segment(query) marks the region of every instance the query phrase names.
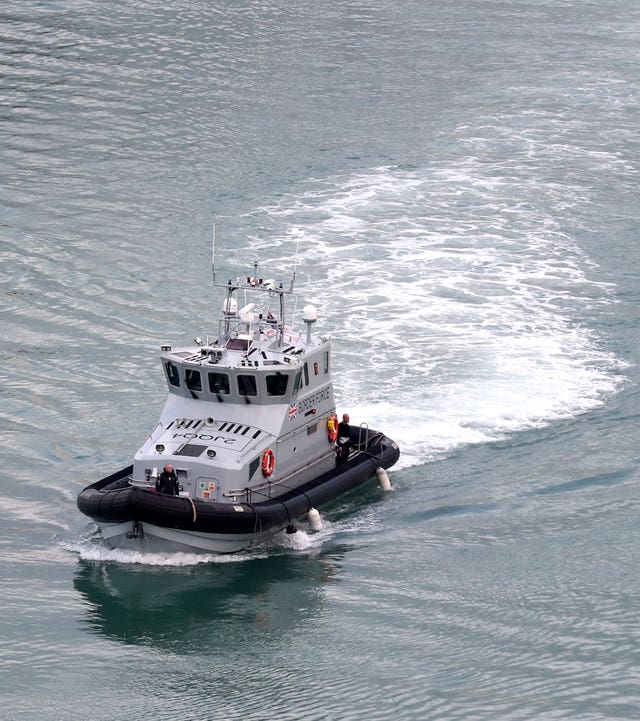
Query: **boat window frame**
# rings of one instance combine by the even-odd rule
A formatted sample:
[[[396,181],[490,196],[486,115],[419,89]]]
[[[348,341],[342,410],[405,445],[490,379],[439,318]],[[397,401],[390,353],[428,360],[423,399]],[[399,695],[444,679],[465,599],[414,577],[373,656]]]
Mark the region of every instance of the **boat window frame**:
[[[167,379],[169,384],[174,387],[179,388],[181,387],[180,378],[180,374],[178,365],[174,363],[170,360],[166,360],[163,365]]]
[[[288,373],[278,372],[265,375],[265,384],[267,397],[272,398],[276,397],[281,398],[286,396],[290,377]],[[282,392],[272,392],[272,388],[270,383],[270,379],[278,379],[273,383],[278,383],[281,385],[276,389]]]
[[[228,373],[217,371],[208,371],[208,384],[209,392],[214,394],[225,395],[230,395],[231,393],[230,377]],[[219,376],[225,379],[225,386],[226,390],[222,389],[216,390],[213,386],[212,380],[212,376]]]
[[[191,391],[197,392],[201,392],[203,390],[202,385],[202,378],[201,373],[199,369],[191,368],[185,368],[185,375],[184,379],[186,388]],[[197,379],[197,382],[194,384],[192,379]]]
[[[238,393],[241,397],[258,397],[258,386],[257,379],[255,374],[247,374],[243,373],[236,376],[236,385]],[[241,378],[251,379],[250,385],[251,383],[253,386],[253,392],[249,392],[245,391],[241,388]]]
[[[298,369],[295,376],[293,389],[292,396],[296,396],[303,387],[302,378],[302,369]]]

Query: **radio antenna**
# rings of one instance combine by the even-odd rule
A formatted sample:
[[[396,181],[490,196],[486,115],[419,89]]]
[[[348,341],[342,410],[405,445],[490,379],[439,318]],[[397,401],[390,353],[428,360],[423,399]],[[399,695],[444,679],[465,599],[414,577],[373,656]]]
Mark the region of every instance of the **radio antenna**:
[[[299,237],[296,244],[296,250],[294,258],[294,264],[293,271],[291,279],[290,288],[290,292],[293,292],[294,284],[296,276],[296,271],[298,262],[299,250]]]

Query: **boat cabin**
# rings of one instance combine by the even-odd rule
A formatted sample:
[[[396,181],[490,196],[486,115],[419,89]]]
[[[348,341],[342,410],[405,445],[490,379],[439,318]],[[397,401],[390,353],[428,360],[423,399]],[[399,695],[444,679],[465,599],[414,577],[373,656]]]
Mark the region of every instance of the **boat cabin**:
[[[296,334],[284,325],[283,290],[248,279],[242,287],[228,285],[217,338],[204,341],[197,337],[193,346],[178,348],[162,346],[161,359],[169,392],[159,423],[135,456],[133,483],[150,486],[165,464],[171,463],[176,471],[183,493],[191,497],[221,501],[270,495],[275,487],[295,487],[335,466],[335,447],[326,430],[335,413],[330,364],[330,338],[312,336],[311,325],[318,319],[314,306],[306,306],[302,311],[307,334]],[[248,289],[262,291],[280,301],[280,312],[276,315],[267,304],[250,303],[237,310],[236,291]]]

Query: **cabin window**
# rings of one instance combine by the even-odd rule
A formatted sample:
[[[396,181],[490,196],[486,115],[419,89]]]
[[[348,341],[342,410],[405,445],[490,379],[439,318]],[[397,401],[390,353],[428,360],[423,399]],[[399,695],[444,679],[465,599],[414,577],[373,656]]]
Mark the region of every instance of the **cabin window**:
[[[294,383],[293,394],[294,395],[299,391],[302,386],[302,371],[298,371],[296,374]]]
[[[178,368],[175,364],[168,360],[164,365],[168,380],[171,385],[178,387],[180,386],[180,381]]]
[[[185,374],[185,383],[188,389],[192,391],[202,391],[202,384],[200,371],[192,369],[186,369]]]
[[[319,367],[317,362],[314,362],[314,375],[317,376],[319,372]]]
[[[324,365],[324,372],[326,375],[329,371],[329,351],[325,351],[323,355]]]
[[[285,374],[281,373],[271,375],[267,375],[266,378],[267,394],[270,396],[283,396],[286,394],[289,376]]]
[[[211,372],[208,374],[209,382],[209,389],[211,393],[223,395],[230,395],[229,375],[225,373]]]
[[[308,386],[310,381],[309,380],[309,371],[308,364],[306,361],[304,364],[304,372],[305,386]]]
[[[257,396],[257,388],[256,377],[253,375],[237,375],[238,392],[243,396]]]

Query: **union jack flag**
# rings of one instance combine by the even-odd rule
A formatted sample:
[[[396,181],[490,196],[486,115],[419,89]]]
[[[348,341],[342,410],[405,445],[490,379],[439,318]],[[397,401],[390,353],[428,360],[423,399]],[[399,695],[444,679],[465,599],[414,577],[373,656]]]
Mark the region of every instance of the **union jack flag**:
[[[290,404],[289,407],[288,411],[288,415],[289,419],[294,420],[297,414],[297,404]]]

